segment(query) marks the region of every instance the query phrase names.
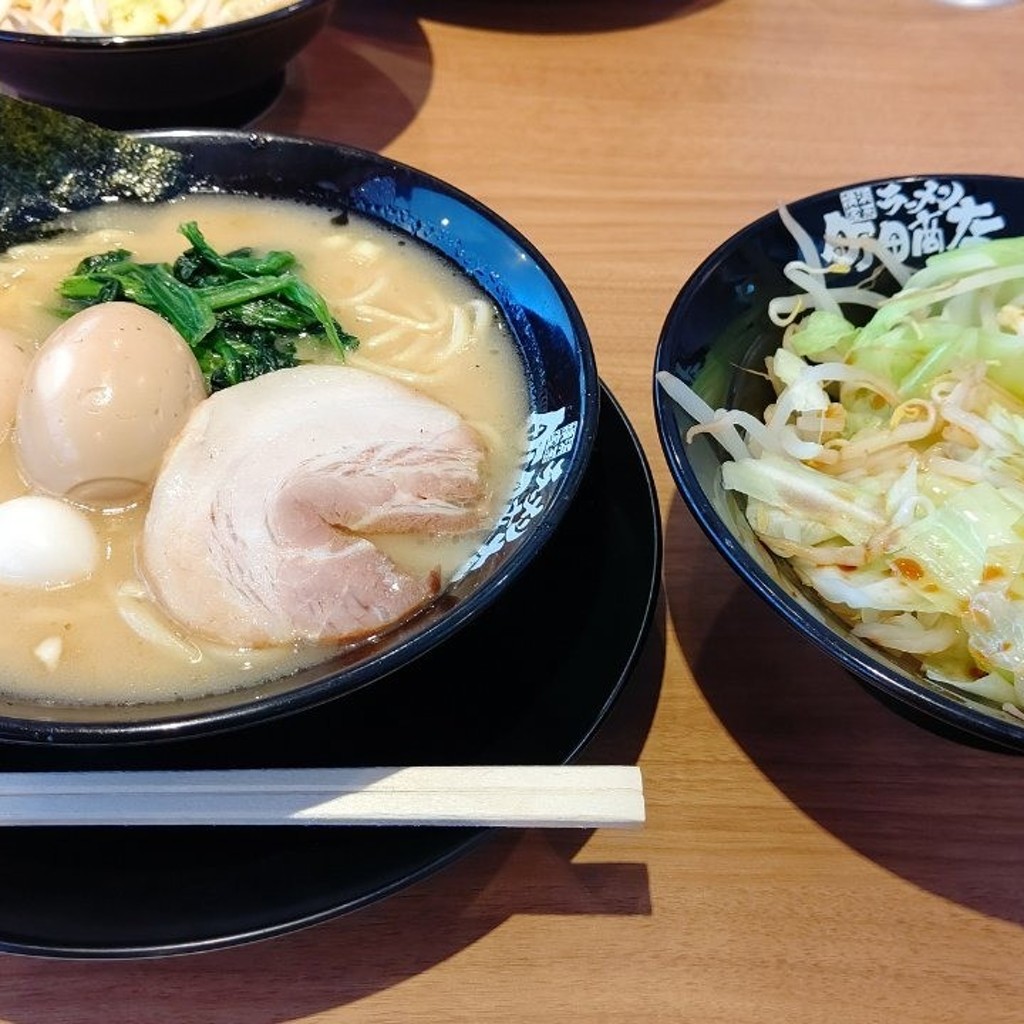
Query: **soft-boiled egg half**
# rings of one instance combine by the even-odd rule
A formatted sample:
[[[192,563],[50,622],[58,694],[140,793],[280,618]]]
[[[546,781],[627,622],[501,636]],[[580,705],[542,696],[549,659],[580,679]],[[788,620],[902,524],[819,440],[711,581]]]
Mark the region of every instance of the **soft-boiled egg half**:
[[[154,479],[167,446],[181,429],[193,408],[206,397],[205,381],[190,347],[168,322],[147,308],[130,302],[109,302],[86,308],[72,316],[46,339],[29,364],[17,403],[14,438],[19,466],[27,482],[35,489],[93,509],[127,508],[145,494]]]
[[[90,512],[128,508],[148,492],[168,447],[193,409],[207,396],[204,379],[192,352],[180,335],[156,313],[130,302],[111,302],[84,309],[56,329],[30,358],[30,344],[0,328],[0,442],[13,427],[12,440],[19,469],[29,492],[0,500],[0,585],[49,589],[78,583],[94,574],[104,553]]]

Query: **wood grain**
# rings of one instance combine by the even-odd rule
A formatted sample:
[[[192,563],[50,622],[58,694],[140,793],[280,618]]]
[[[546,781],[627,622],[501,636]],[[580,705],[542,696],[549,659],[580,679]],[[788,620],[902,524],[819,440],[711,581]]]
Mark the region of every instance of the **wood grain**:
[[[727,0],[705,3],[499,0],[490,3],[341,0],[331,25],[290,68],[285,90],[257,126],[373,147],[448,179],[506,216],[547,255],[575,295],[592,335],[602,377],[625,408],[651,459],[665,524],[665,596],[642,665],[591,756],[612,758],[640,737],[648,821],[641,831],[504,833],[427,881],[356,914],[251,947],[158,961],[80,964],[0,956],[0,1020],[8,1024],[247,1024],[393,1022],[443,1024],[648,1024],[994,1023],[1021,1019],[1024,891],[1018,880],[1024,846],[1024,762],[953,741],[893,712],[788,630],[729,572],[677,500],[659,448],[651,408],[651,367],[661,324],[681,283],[720,241],[778,203],[827,187],[883,175],[943,171],[1024,174],[1016,108],[1024,79],[1024,4],[970,11],[933,0]]]

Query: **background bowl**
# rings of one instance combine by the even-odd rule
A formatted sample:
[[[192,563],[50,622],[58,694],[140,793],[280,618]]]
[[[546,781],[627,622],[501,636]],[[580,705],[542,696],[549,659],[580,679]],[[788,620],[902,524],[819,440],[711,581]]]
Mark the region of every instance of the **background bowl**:
[[[687,444],[684,435],[693,422],[656,382],[653,399],[659,438],[677,488],[698,523],[733,570],[790,625],[895,706],[924,721],[1015,749],[1024,749],[1024,722],[994,705],[929,680],[908,665],[853,636],[840,619],[822,607],[756,539],[735,496],[720,485],[720,466],[726,457],[718,443],[701,434]],[[786,262],[799,256],[795,240],[774,211],[736,233],[711,254],[685,282],[666,319],[656,353],[655,372],[670,371],[691,385],[700,374],[700,392],[711,407],[741,408],[759,415],[772,397],[765,380],[743,369],[764,370],[764,357],[777,347],[782,332],[767,319],[768,300],[797,290],[781,273]],[[997,176],[936,174],[871,181],[839,187],[785,205],[823,252],[825,235],[868,234],[887,238],[913,266],[924,262],[921,253],[956,246],[964,239],[1024,235],[1024,179]]]
[[[318,666],[281,679],[222,695],[184,701],[123,706],[60,706],[0,700],[0,740],[49,744],[108,744],[184,738],[264,721],[313,706],[367,686],[439,646],[489,608],[542,550],[572,503],[585,473],[597,432],[601,389],[589,336],[576,306],[553,268],[523,235],[480,202],[428,174],[368,152],[326,142],[242,132],[193,129],[139,133],[132,138],[180,151],[188,157],[181,177],[189,191],[217,191],[289,199],[320,206],[334,214],[356,212],[428,246],[482,287],[505,317],[523,359],[533,414],[549,414],[550,431],[538,445],[497,527],[486,543],[489,553],[421,614],[375,641]],[[531,638],[519,636],[511,642],[530,643]],[[36,217],[28,202],[26,220]]]
[[[256,114],[271,101],[281,84],[285,67],[326,24],[335,0],[300,0],[261,16],[200,31],[143,36],[76,37],[0,31],[0,82],[20,98],[36,102],[112,127],[157,127],[174,124],[204,125],[204,111],[216,108],[219,117],[231,117],[225,111],[239,110],[238,124],[245,113]]]

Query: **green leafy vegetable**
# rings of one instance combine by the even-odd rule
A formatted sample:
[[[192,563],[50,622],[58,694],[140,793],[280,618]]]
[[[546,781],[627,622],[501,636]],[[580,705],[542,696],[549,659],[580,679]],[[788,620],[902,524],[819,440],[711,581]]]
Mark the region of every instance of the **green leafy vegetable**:
[[[308,337],[322,339],[341,357],[357,345],[357,339],[340,327],[323,297],[297,274],[298,264],[293,253],[275,250],[259,256],[249,247],[222,254],[209,244],[195,222],[184,223],[178,228],[191,245],[172,264],[136,262],[129,251],[120,248],[84,258],[58,288],[68,315],[88,306],[111,301],[130,301],[148,307],[166,319],[191,346],[212,392],[277,369],[297,365],[297,340]]]

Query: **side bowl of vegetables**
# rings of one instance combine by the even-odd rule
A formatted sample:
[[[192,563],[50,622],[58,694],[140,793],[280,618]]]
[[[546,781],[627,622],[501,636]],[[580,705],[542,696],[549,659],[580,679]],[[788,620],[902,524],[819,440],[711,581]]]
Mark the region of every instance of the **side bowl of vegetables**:
[[[112,127],[126,128],[170,125],[243,124],[264,109],[279,92],[287,65],[326,27],[333,7],[332,0],[295,0],[261,7],[249,6],[247,16],[228,21],[182,25],[158,23],[157,17],[180,9],[174,4],[125,7],[137,26],[128,32],[104,25],[65,31],[51,22],[34,25],[32,9],[54,11],[54,5],[8,4],[6,21],[0,23],[0,82],[24,100],[40,103]],[[191,8],[181,4],[182,17]]]
[[[653,402],[660,442],[678,490],[692,515],[731,568],[793,628],[885,698],[913,714],[975,738],[1016,749],[1024,747],[1024,294],[1024,180],[1000,176],[935,174],[854,183],[791,202],[761,217],[719,246],[684,283],[664,323],[654,363]]]
[[[264,635],[263,606],[284,587],[297,594],[323,569],[317,559],[250,568],[235,557],[254,546],[254,533],[302,547],[310,529],[329,545],[361,539],[364,527],[307,513],[323,506],[321,476],[280,503],[274,523],[246,512],[248,475],[284,457],[305,470],[305,447],[320,444],[321,425],[304,426],[307,406],[344,411],[343,404],[321,399],[320,378],[353,380],[371,390],[366,414],[387,424],[407,408],[426,409],[452,457],[458,490],[439,514],[472,514],[463,561],[438,584],[434,570],[424,574],[428,600],[415,599],[379,628],[337,645],[336,633],[310,663],[247,684],[245,678],[206,694],[145,696],[124,700],[30,699],[7,692],[0,695],[0,740],[55,748],[144,744],[220,733],[302,711],[382,682],[474,624],[520,580],[554,535],[582,485],[597,432],[600,390],[593,350],[580,312],[554,269],[524,235],[487,207],[449,183],[371,152],[314,140],[222,130],[185,129],[122,134],[31,109],[23,120],[36,135],[22,148],[5,139],[14,180],[0,223],[0,247],[12,251],[68,234],[52,227],[63,216],[120,203],[145,211],[159,207],[178,227],[178,239],[161,260],[144,259],[116,244],[103,245],[64,265],[52,304],[66,304],[64,330],[80,316],[125,304],[145,306],[177,330],[176,344],[188,345],[209,394],[174,440],[176,454],[194,440],[200,454],[175,477],[167,454],[154,488],[178,502],[165,521],[165,562],[192,545],[199,576],[218,558],[248,603],[230,625],[252,632],[239,651],[292,641]],[[193,197],[256,199],[269,211],[280,203],[326,227],[340,246],[352,221],[371,227],[370,242],[357,238],[350,268],[385,244],[436,262],[439,280],[456,279],[475,296],[464,314],[455,308],[447,350],[465,345],[473,320],[499,318],[525,385],[522,432],[509,486],[489,521],[477,518],[474,503],[487,500],[488,480],[466,493],[462,454],[478,443],[434,400],[422,407],[415,387],[347,364],[367,326],[357,317],[341,324],[290,251],[265,236],[227,250],[205,235],[202,224],[178,217],[179,202]],[[230,418],[231,437],[206,444],[227,395],[248,389],[258,398]],[[404,474],[426,419],[378,446]],[[180,612],[206,629],[202,584],[180,577]],[[207,505],[198,478],[239,445],[216,500]],[[261,403],[259,386],[287,376],[294,402],[283,415]],[[333,352],[335,366],[308,365],[291,340]],[[233,548],[210,555],[200,531],[230,536]],[[94,175],[69,175],[60,160],[87,161]],[[388,595],[405,584],[388,568],[381,578]],[[151,562],[147,578],[160,590],[168,576]],[[152,507],[148,510],[139,557],[145,562]],[[433,508],[431,493],[398,496]],[[364,608],[361,596],[340,606],[358,616]],[[35,167],[40,154],[53,150],[54,167]],[[94,495],[71,490],[71,504],[87,503]],[[400,539],[393,560],[401,567],[407,557]],[[376,494],[379,482],[372,471],[362,477]],[[354,413],[347,437],[365,428]],[[7,109],[9,127],[19,122],[19,111]],[[322,642],[302,626],[303,641]],[[386,405],[396,393],[406,406]],[[87,394],[103,403],[103,388]],[[306,602],[314,618],[322,605]]]

